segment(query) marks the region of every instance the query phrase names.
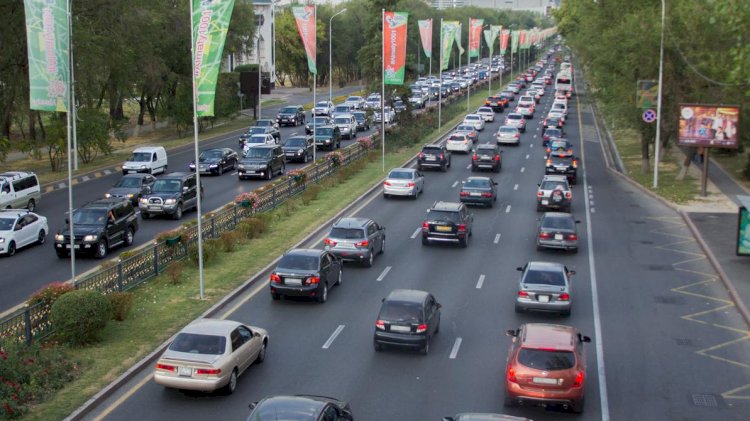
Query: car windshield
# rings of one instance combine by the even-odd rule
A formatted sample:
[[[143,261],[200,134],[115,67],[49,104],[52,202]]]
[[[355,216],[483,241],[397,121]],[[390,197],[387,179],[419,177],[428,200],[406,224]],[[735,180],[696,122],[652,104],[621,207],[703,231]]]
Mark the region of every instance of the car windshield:
[[[150,162],[152,157],[152,153],[148,152],[134,152],[130,159],[131,162]]]
[[[209,150],[211,151],[206,151],[202,152],[199,156],[199,160],[204,161],[202,160],[211,159],[220,159],[222,156],[222,151],[218,150]]]
[[[389,179],[412,179],[414,173],[409,171],[391,171],[388,176]]]
[[[343,113],[351,111],[349,110],[351,109],[347,106],[338,106],[335,108],[335,112],[339,113]]]
[[[573,351],[551,350],[546,350],[530,348],[523,348],[519,351],[518,358],[518,362],[527,367],[539,370],[551,371],[558,370],[565,370],[574,367],[575,363],[575,357]]]
[[[551,217],[549,216],[544,218],[542,224],[542,228],[547,229],[566,229],[573,230],[575,227],[575,223],[573,219],[568,217]]]
[[[429,211],[428,217],[430,220],[437,221],[459,223],[460,219],[458,212],[447,211],[439,210],[433,210],[435,209]]]
[[[355,96],[350,96],[352,97],[348,97],[346,101],[349,102],[357,102],[361,99],[359,97]]]
[[[490,182],[489,180],[479,179],[469,179],[464,183],[464,187],[473,188],[489,188],[490,186]]]
[[[137,188],[141,186],[141,178],[133,177],[123,177],[114,185],[114,187],[127,188]]]
[[[15,221],[15,218],[0,218],[0,231],[6,231],[10,230],[13,226]]]
[[[476,115],[467,115],[465,118],[465,120],[471,121],[476,120],[480,120],[481,118],[480,116]]]
[[[284,146],[289,147],[302,147],[306,146],[306,142],[304,138],[296,137],[292,138],[290,138],[285,142]]]
[[[324,101],[323,101],[316,103],[316,107],[328,108],[328,103]]]
[[[524,284],[546,285],[559,286],[564,286],[566,282],[562,273],[558,271],[534,270],[528,270],[523,280]]]
[[[561,154],[562,155],[552,155],[550,158],[552,164],[555,165],[565,165],[569,166],[571,165],[573,161],[573,157],[567,156],[565,156]]]
[[[493,113],[494,115],[494,111],[491,108],[487,107],[483,107],[478,109],[478,111],[481,113]]]
[[[326,117],[317,117],[313,120],[314,121],[307,124],[310,126],[314,126],[312,125],[319,126],[329,124],[329,119]]]
[[[226,347],[226,339],[224,336],[189,333],[180,333],[170,345],[168,350],[179,352],[200,354],[207,355],[220,355],[224,354]]]
[[[297,108],[293,107],[285,107],[281,109],[280,112],[281,113],[293,114],[297,112]]]
[[[264,127],[253,127],[248,130],[248,134],[252,135],[255,134],[265,134],[266,132],[266,128]]]
[[[467,131],[472,132],[475,130],[473,126],[467,125],[460,125],[458,126],[457,126],[456,130],[461,131]]]
[[[501,127],[499,130],[499,132],[504,133],[517,133],[517,129],[516,129],[512,127]]]
[[[485,148],[478,148],[476,149],[476,153],[479,155],[494,155],[496,154],[496,150],[493,148],[489,148],[483,147]]]
[[[365,116],[364,114],[358,113],[359,114],[354,114],[355,119],[360,122],[365,121]]]
[[[179,192],[181,188],[181,184],[179,180],[157,179],[154,184],[152,188],[152,192],[159,193],[170,193]]]
[[[248,141],[248,143],[259,144],[265,144],[266,142],[266,136],[264,135],[253,135]]]
[[[319,257],[312,255],[287,254],[282,257],[277,266],[277,269],[296,270],[304,270],[309,271],[318,269]]]
[[[566,141],[561,141],[557,140],[559,141],[552,141],[550,144],[550,148],[553,149],[564,149],[568,148],[568,145]]]
[[[272,149],[262,148],[249,148],[243,157],[252,159],[255,158],[268,158],[272,156]]]
[[[562,132],[558,129],[547,129],[545,133],[546,134],[550,136],[553,136],[558,137],[562,135]]]
[[[324,136],[328,136],[332,135],[333,131],[333,129],[331,128],[317,128],[315,134],[317,135]]]
[[[74,225],[105,225],[107,213],[106,209],[78,209],[73,214],[73,221]]]
[[[350,123],[350,120],[347,118],[336,118],[334,121],[335,124],[346,124]]]
[[[420,322],[422,310],[421,309],[421,304],[408,302],[385,302],[381,308],[378,319],[393,322]]]
[[[460,141],[462,142],[466,140],[464,136],[456,135],[452,135],[449,139],[449,141]]]
[[[363,229],[357,228],[349,228],[333,227],[328,237],[342,239],[361,239],[365,237]]]

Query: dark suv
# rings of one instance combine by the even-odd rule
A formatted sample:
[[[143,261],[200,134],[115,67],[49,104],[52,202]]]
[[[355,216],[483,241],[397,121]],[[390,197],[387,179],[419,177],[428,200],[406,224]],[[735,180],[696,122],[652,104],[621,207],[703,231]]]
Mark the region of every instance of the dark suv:
[[[181,219],[183,212],[190,209],[197,207],[198,193],[197,179],[195,173],[175,172],[158,178],[154,183],[150,194],[144,195],[139,202],[139,206],[141,213],[142,219],[148,219],[153,215],[170,215],[173,219],[177,220]],[[199,191],[202,199],[204,194],[202,185]]]
[[[304,125],[305,123],[305,113],[303,107],[299,105],[292,106],[288,106],[281,108],[276,118],[277,123],[281,126],[284,125],[293,125],[291,126]]]
[[[129,247],[133,242],[135,233],[138,229],[138,220],[130,200],[119,198],[110,198],[93,201],[74,211],[72,217],[76,252],[90,254],[97,258],[104,258],[112,247],[122,244]],[[65,228],[59,231],[55,237],[55,249],[58,257],[65,258],[69,256],[71,246],[69,225],[67,223]]]
[[[263,177],[269,180],[276,174],[282,175],[285,170],[285,158],[282,146],[274,145],[262,145],[249,148],[239,163],[238,168],[238,178],[241,180],[251,177]]]
[[[270,291],[273,299],[278,300],[283,296],[306,297],[314,298],[321,303],[327,302],[328,290],[334,285],[340,285],[342,281],[342,261],[329,251],[316,249],[294,249],[285,253],[270,276]]]
[[[316,148],[320,148],[324,147],[330,150],[341,147],[341,132],[339,127],[335,125],[329,125],[327,126],[316,126],[314,138]]]
[[[436,202],[428,212],[427,219],[424,220],[422,226],[422,245],[429,245],[430,241],[449,242],[456,242],[462,247],[467,247],[469,238],[472,234],[473,214],[469,212],[465,205],[461,203],[451,202]]]
[[[567,177],[569,183],[573,185],[577,183],[577,178],[578,158],[574,156],[563,153],[552,153],[547,157],[545,168],[545,174],[550,175],[563,175]]]
[[[377,318],[373,342],[376,351],[381,351],[384,345],[391,345],[415,348],[419,349],[423,354],[428,355],[431,337],[439,332],[440,324],[440,310],[442,306],[438,303],[433,295],[424,291],[408,289],[395,289],[383,301]]]
[[[502,152],[494,141],[493,143],[486,143],[480,144],[476,147],[472,156],[472,162],[471,171],[474,172],[483,169],[488,169],[494,172],[499,172],[502,166],[502,158],[501,156]]]
[[[417,168],[421,171],[426,167],[435,167],[440,169],[445,172],[451,165],[451,153],[447,150],[445,146],[433,144],[423,146],[422,151],[418,154],[417,161]]]
[[[371,219],[365,218],[350,217],[340,219],[333,225],[324,242],[329,250],[338,257],[343,260],[362,262],[369,268],[373,265],[374,255],[383,253],[385,249],[385,228],[380,225]]]

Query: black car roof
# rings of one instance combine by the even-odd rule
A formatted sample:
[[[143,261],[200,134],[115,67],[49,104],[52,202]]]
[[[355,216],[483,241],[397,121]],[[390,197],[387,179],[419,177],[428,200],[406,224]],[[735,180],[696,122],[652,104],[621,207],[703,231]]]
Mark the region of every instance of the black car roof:
[[[411,289],[396,289],[391,291],[385,299],[384,302],[401,302],[422,303],[429,294],[428,292],[419,290]]]
[[[193,177],[194,175],[193,173],[181,172],[173,172],[158,178],[161,179],[177,179],[175,178],[182,179],[188,177]]]
[[[450,211],[458,211],[461,206],[462,206],[461,203],[453,202],[448,202],[438,201],[433,205],[431,209],[433,210]]]
[[[259,420],[293,419],[302,421],[307,420],[316,420],[319,413],[326,403],[326,401],[306,396],[274,396],[263,399],[256,407],[253,412],[254,417],[257,415]]]
[[[92,201],[88,203],[83,206],[85,208],[108,208],[120,204],[124,202],[130,202],[126,199],[122,198],[103,198]]]

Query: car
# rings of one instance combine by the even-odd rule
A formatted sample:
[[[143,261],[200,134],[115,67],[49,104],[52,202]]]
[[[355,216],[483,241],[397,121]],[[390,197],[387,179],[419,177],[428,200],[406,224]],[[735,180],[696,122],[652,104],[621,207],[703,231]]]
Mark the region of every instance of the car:
[[[540,100],[541,100],[541,96],[538,91],[534,88],[529,88],[524,95],[524,96],[528,96],[532,97],[535,104],[539,104]]]
[[[129,174],[125,175],[104,194],[104,198],[121,198],[130,200],[134,207],[138,205],[138,200],[145,194],[149,193],[153,184],[156,179],[152,174],[137,173],[135,174]]]
[[[328,292],[330,287],[341,284],[343,272],[341,260],[328,250],[296,248],[288,251],[283,255],[270,275],[269,283],[272,300],[278,300],[283,297],[307,297],[315,299],[320,303],[325,303],[328,298]]]
[[[561,128],[549,127],[545,127],[542,138],[544,147],[547,147],[550,140],[557,139],[562,139],[566,136],[564,132]]]
[[[508,108],[510,104],[514,99],[515,98],[515,94],[511,91],[504,91],[499,94],[500,98],[504,108]]]
[[[523,85],[515,84],[510,84],[507,89],[515,95],[520,93],[520,91]]]
[[[349,105],[345,104],[340,104],[336,106],[335,106],[334,110],[330,118],[334,118],[338,115],[343,114],[351,114],[352,111],[354,111],[354,108]]]
[[[443,417],[441,421],[531,421],[530,419],[522,417],[518,417],[509,415],[489,413],[461,413],[451,416]]]
[[[318,101],[313,109],[313,117],[318,116],[329,116],[333,113],[334,106],[333,102],[329,101]]]
[[[314,146],[315,148],[313,137],[308,135],[304,136],[300,135],[289,137],[282,146],[283,153],[287,162],[299,162],[306,163],[314,158]]]
[[[140,214],[143,219],[148,219],[152,216],[157,215],[167,215],[176,220],[181,219],[184,211],[191,209],[197,208],[198,193],[203,199],[204,193],[202,184],[198,189],[196,174],[192,173],[178,172],[173,172],[157,179],[152,186],[150,193],[143,195],[139,201]]]
[[[529,119],[533,118],[534,113],[535,109],[535,102],[533,100],[529,101],[519,101],[514,111],[516,113],[521,114],[524,118]]]
[[[483,205],[492,208],[497,199],[497,192],[496,190],[497,182],[488,177],[470,177],[463,181],[459,193],[459,201],[462,203],[476,205]]]
[[[408,102],[412,105],[413,108],[424,108],[424,107],[428,100],[428,96],[421,93],[412,93],[412,95],[408,98]]]
[[[578,158],[574,156],[563,153],[551,153],[547,158],[545,162],[545,174],[549,174],[562,175],[566,176],[570,184],[577,184],[577,178]]]
[[[465,116],[462,124],[472,125],[476,130],[481,131],[485,128],[485,124],[484,120],[481,115],[477,114],[469,114]]]
[[[573,144],[565,139],[553,138],[548,141],[547,146],[545,151],[547,155],[554,154],[562,154],[573,155]]]
[[[417,168],[420,172],[425,168],[432,167],[436,167],[445,172],[451,165],[451,152],[447,150],[444,145],[430,144],[429,145],[425,145],[417,156]]]
[[[391,106],[385,106],[384,113],[379,109],[375,109],[373,113],[374,122],[379,124],[382,123],[383,115],[385,118],[385,124],[389,124],[393,123],[396,114],[394,110]]]
[[[225,171],[236,169],[239,157],[235,151],[229,148],[213,148],[211,149],[207,149],[201,152],[198,158],[198,169],[201,174],[209,174],[222,175]],[[196,168],[195,161],[192,161],[188,166],[191,172],[195,172]]]
[[[404,102],[400,99],[394,99],[392,103],[393,107],[394,108],[396,113],[399,113],[405,110],[406,110],[406,106]]]
[[[536,261],[532,261],[516,269],[522,273],[518,285],[514,312],[519,313],[531,310],[559,313],[564,316],[570,316],[572,305],[571,285],[570,278],[576,272],[568,270],[566,266],[560,263]]]
[[[379,108],[381,104],[381,94],[377,93],[371,93],[366,99],[364,108],[367,109],[372,109]]]
[[[446,141],[446,149],[449,151],[457,151],[464,152],[468,154],[473,149],[474,143],[472,139],[467,132],[453,132]]]
[[[563,116],[567,116],[567,106],[565,102],[561,101],[555,101],[552,105],[550,109],[550,111],[555,111],[561,113],[562,113]]]
[[[37,175],[32,172],[11,171],[0,174],[0,209],[12,209],[25,208],[31,211],[35,210],[42,196],[40,184]]]
[[[559,118],[562,122],[563,126],[564,125],[566,121],[566,117],[564,113],[558,110],[550,110],[547,115],[547,118]]]
[[[326,126],[332,124],[332,118],[325,116],[316,116],[310,121],[305,125],[305,134],[313,134],[313,128],[316,127]]]
[[[498,128],[498,130],[495,135],[497,144],[509,144],[520,145],[520,132],[517,128],[510,126],[505,125]]]
[[[520,133],[525,133],[526,129],[526,120],[522,114],[515,112],[511,113],[508,113],[505,118],[504,125],[517,128]]]
[[[416,200],[424,189],[424,177],[420,171],[412,168],[394,168],[388,174],[383,184],[383,194],[384,198],[388,198],[392,196],[407,196]]]
[[[508,99],[499,95],[488,96],[485,102],[485,106],[490,107],[494,112],[499,113],[503,112],[506,106]]]
[[[427,217],[422,224],[422,245],[429,245],[432,241],[458,243],[461,248],[467,247],[473,228],[473,215],[462,202],[448,202],[438,201],[429,209]]]
[[[352,411],[347,403],[331,397],[304,395],[287,395],[267,397],[258,402],[250,404],[251,413],[246,421],[278,421],[283,420],[306,421],[353,421]]]
[[[345,105],[349,105],[353,110],[356,110],[364,108],[365,100],[360,96],[349,96],[344,102]]]
[[[543,127],[546,128],[550,127],[551,128],[559,128],[561,129],[564,125],[564,119],[561,117],[550,116],[548,115],[543,121]]]
[[[119,245],[129,246],[133,244],[135,234],[139,227],[137,216],[131,202],[126,199],[109,198],[92,201],[73,211],[71,219],[73,224],[74,245],[71,247],[70,227],[67,217],[65,227],[56,232],[54,247],[58,258],[67,258],[72,248],[78,254],[87,254],[99,259],[104,258],[111,249]]]
[[[316,128],[314,139],[316,148],[324,147],[330,150],[341,147],[341,132],[338,126],[334,125],[329,125],[327,126],[320,126]]]
[[[244,133],[239,137],[239,144],[240,148],[245,149],[246,143],[248,139],[254,135],[271,135],[275,139],[277,143],[280,142],[280,131],[276,128],[272,126],[252,126]]]
[[[494,116],[495,112],[494,111],[491,107],[479,107],[476,113],[483,117],[484,121],[487,122],[494,122],[495,117]]]
[[[219,319],[201,318],[190,323],[181,330],[156,362],[153,375],[155,383],[168,388],[206,392],[220,391],[231,395],[236,389],[239,377],[253,364],[260,364],[265,360],[269,339],[268,332],[264,329],[253,326],[249,326],[237,321]]]
[[[28,210],[5,209],[0,211],[0,255],[11,256],[15,255],[16,251],[29,245],[36,244],[41,245],[45,243],[47,234],[49,232],[48,223],[46,217],[37,214]]]
[[[278,129],[279,125],[278,122],[273,119],[257,119],[254,125],[254,126],[261,127],[273,127]]]
[[[260,177],[268,180],[272,179],[275,174],[283,175],[285,171],[285,154],[282,146],[276,145],[264,145],[250,148],[245,153],[240,161],[237,169],[238,179],[242,180],[253,177]]]
[[[375,324],[375,330],[373,340],[374,349],[379,352],[386,346],[395,346],[418,349],[424,355],[428,355],[432,337],[439,333],[442,306],[430,292],[412,289],[394,289],[383,300]]]
[[[293,126],[304,125],[305,123],[305,113],[304,108],[300,105],[295,105],[291,106],[286,106],[280,109],[279,113],[277,115],[276,120],[280,126],[289,125]]]
[[[586,355],[583,344],[592,341],[589,337],[583,335],[575,328],[563,325],[540,323],[526,323],[515,329],[509,330],[505,333],[512,338],[506,365],[504,405],[510,407],[520,404],[527,405],[558,405],[578,413],[583,412],[585,399]]]
[[[474,172],[483,169],[488,169],[494,172],[499,172],[502,167],[502,153],[495,142],[491,143],[487,143],[479,144],[474,150],[472,157],[472,162],[471,171]]]
[[[259,146],[271,146],[276,145],[280,142],[270,134],[255,134],[246,139],[243,148],[244,153],[249,149]]]
[[[351,114],[355,117],[357,124],[357,131],[366,131],[370,129],[370,121],[367,115],[364,111],[355,111]]]
[[[455,129],[454,133],[459,133],[468,135],[473,144],[479,143],[479,132],[475,129],[473,125],[467,124],[459,124]]]
[[[149,173],[147,174],[165,173],[168,166],[168,158],[165,147],[160,146],[145,146],[134,149],[130,157],[122,165],[122,174],[139,173]]]
[[[536,211],[541,211],[550,209],[554,209],[569,213],[572,205],[572,190],[565,176],[553,175],[545,175],[542,180],[538,185]]]
[[[537,80],[533,82],[532,86],[540,96],[544,96],[545,92],[545,85],[543,80]]]
[[[344,262],[349,261],[359,262],[370,268],[373,264],[375,254],[382,254],[385,249],[386,231],[384,227],[371,219],[358,217],[345,217],[335,222],[324,240],[324,244],[330,251]]]
[[[578,245],[577,224],[581,221],[575,220],[572,214],[559,212],[546,212],[539,218],[537,232],[537,250],[552,249],[557,249],[570,251],[574,253],[578,252]]]
[[[351,114],[337,114],[334,118],[333,124],[338,126],[342,137],[346,137],[348,139],[352,139],[356,137],[358,124],[356,118]]]

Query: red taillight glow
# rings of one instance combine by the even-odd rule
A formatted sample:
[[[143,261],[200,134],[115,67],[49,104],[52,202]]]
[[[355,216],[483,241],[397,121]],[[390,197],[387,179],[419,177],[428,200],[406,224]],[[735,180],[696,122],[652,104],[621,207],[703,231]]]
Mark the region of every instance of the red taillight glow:
[[[391,186],[391,183],[388,181],[384,181],[384,185],[387,186]]]
[[[422,225],[422,228],[427,229],[429,228],[429,225],[427,221],[424,221]]]
[[[441,160],[444,159],[444,154],[442,153],[441,152],[440,157]]]
[[[568,240],[571,240],[576,241],[578,238],[576,234],[569,234],[568,236]]]
[[[577,160],[573,160],[572,165],[575,168],[579,167],[578,166],[578,162]]]
[[[571,192],[567,192],[566,191],[565,196],[567,199],[571,199],[572,198],[572,194]]]
[[[410,187],[414,187],[415,185],[415,183],[413,182],[408,182],[407,186]]]
[[[518,294],[519,297],[527,297],[530,295],[525,291],[519,291]]]
[[[273,283],[280,283],[281,281],[281,277],[276,274],[272,273],[270,276],[270,281]]]
[[[176,368],[175,366],[159,363],[156,365],[156,369],[161,370],[172,372],[173,372],[177,369]]]
[[[539,197],[543,197],[543,193],[544,195],[543,191],[539,190],[541,191],[538,191],[537,196]]]
[[[337,242],[332,240],[328,238],[324,239],[324,241],[326,245],[332,246],[336,246],[337,244]]]
[[[457,228],[459,232],[465,232],[467,227],[466,228],[466,224],[459,224]]]
[[[500,155],[495,155],[493,159],[495,160],[493,161],[500,161]]]
[[[517,379],[515,369],[509,365],[507,367],[507,380],[514,383],[517,383]]]
[[[570,297],[568,293],[563,293],[559,295],[558,300],[561,301],[569,301],[570,299]]]
[[[418,158],[420,158],[420,159],[424,157],[424,153],[419,152],[421,153],[418,154]]]
[[[307,278],[306,281],[307,284],[317,284],[320,282],[320,278],[316,276],[312,276]]]
[[[546,239],[551,237],[550,233],[546,232],[542,232],[539,234],[539,238]]]
[[[466,197],[470,196],[470,193],[465,191],[462,191],[459,193],[460,197]]]
[[[377,320],[375,326],[376,324],[376,328],[381,330],[385,330],[385,322],[382,320]]]
[[[519,134],[515,134],[514,138],[515,137],[517,139],[521,136]]]
[[[427,324],[421,324],[417,326],[416,333],[423,333],[427,330],[428,326]]]
[[[546,162],[546,166],[548,166],[552,165],[552,163],[551,159],[547,159]]]
[[[488,192],[483,192],[482,195],[482,197],[486,198],[490,198],[492,197],[492,193]]]
[[[357,247],[368,247],[369,245],[369,241],[367,240],[365,240],[361,242],[356,242],[355,245]]]
[[[478,156],[477,154],[473,154],[472,156],[472,160],[474,161],[478,160]]]
[[[579,371],[576,377],[574,382],[573,387],[580,387],[583,385],[584,379],[584,373],[581,371]]]
[[[221,369],[196,369],[195,372],[196,375],[217,375],[221,374]]]

